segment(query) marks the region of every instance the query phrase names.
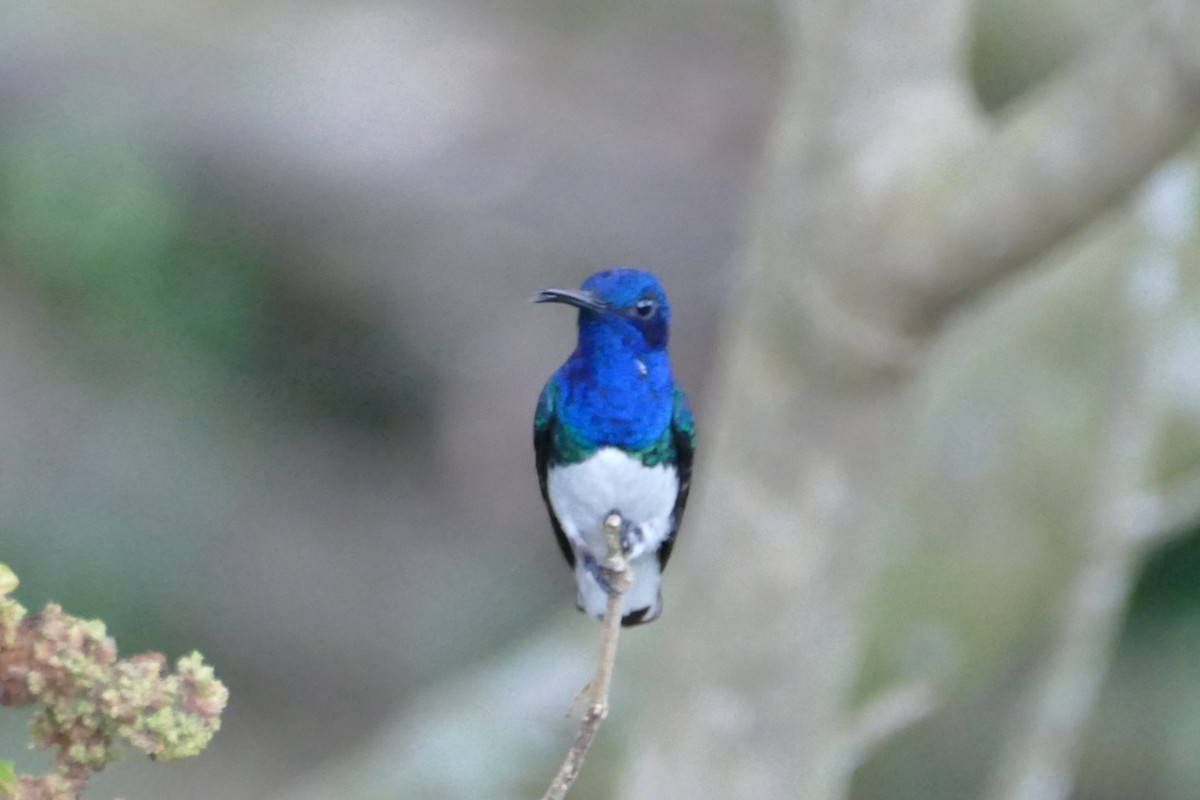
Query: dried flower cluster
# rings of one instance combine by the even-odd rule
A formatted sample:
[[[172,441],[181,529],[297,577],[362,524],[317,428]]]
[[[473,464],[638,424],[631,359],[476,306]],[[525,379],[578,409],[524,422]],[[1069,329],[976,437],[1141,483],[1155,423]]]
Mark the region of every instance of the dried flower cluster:
[[[89,775],[116,759],[123,744],[160,759],[182,758],[200,753],[216,731],[229,694],[198,652],[179,659],[174,672],[167,671],[166,657],[155,652],[118,660],[117,648],[102,622],[77,619],[52,602],[39,613],[31,613],[6,595],[17,585],[11,570],[0,563],[0,706],[41,705],[31,725],[34,746],[57,749],[53,773],[38,777],[12,775],[11,765],[0,761],[0,796],[12,800],[65,800],[78,798]]]

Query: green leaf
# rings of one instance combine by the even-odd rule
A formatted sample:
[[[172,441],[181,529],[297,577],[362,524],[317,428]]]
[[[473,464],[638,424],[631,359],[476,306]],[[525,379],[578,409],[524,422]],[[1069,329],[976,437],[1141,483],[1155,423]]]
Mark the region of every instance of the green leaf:
[[[8,795],[15,789],[16,781],[14,766],[11,761],[0,761],[0,794]]]

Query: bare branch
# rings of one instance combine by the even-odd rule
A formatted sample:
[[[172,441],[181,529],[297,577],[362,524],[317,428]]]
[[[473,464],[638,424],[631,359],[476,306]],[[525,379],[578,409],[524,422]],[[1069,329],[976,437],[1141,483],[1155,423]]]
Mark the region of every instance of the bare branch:
[[[1113,414],[1110,434],[1097,470],[1092,517],[1083,521],[1086,546],[1080,566],[1068,588],[1057,633],[1039,675],[1035,679],[1022,727],[1010,740],[985,796],[993,800],[1067,800],[1074,788],[1076,763],[1086,728],[1108,671],[1126,608],[1145,553],[1138,532],[1144,523],[1128,501],[1137,486],[1143,485],[1151,465],[1157,420],[1149,410],[1150,382],[1144,330],[1126,345],[1121,383],[1123,391]]]
[[[1185,144],[1196,132],[1200,122],[1200,7],[1194,0],[1160,0],[1143,10],[1115,40],[1100,42],[1093,56],[1037,97],[976,150],[948,168],[949,185],[932,211],[927,204],[913,209],[907,225],[942,237],[931,262],[909,264],[915,288],[897,310],[906,329],[918,328],[949,313],[957,301],[992,284],[1128,193],[1156,164]]]
[[[857,754],[856,761],[866,758],[885,741],[932,715],[938,709],[940,702],[934,687],[928,681],[919,681],[914,683],[902,685],[883,692],[865,705],[853,719],[849,734],[851,752]]]
[[[605,519],[603,530],[608,551],[605,566],[615,577],[616,592],[609,595],[604,618],[600,654],[595,675],[583,692],[588,701],[580,725],[567,756],[542,800],[563,800],[578,776],[595,735],[608,712],[608,694],[614,668],[622,615],[622,593],[627,590],[631,582],[628,566],[620,543],[620,533],[623,522],[619,515],[611,514]]]
[[[1129,551],[1110,541],[1102,544],[1082,568],[1071,586],[1059,634],[1030,703],[1028,716],[1022,723],[1019,736],[1015,737],[987,796],[996,800],[1065,800],[1071,793],[1076,752],[1108,667],[1111,649],[1115,640],[1138,564]]]

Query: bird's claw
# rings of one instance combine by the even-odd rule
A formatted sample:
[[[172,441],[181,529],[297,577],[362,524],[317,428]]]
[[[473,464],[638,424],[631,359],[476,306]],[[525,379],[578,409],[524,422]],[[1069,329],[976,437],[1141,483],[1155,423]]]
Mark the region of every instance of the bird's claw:
[[[633,556],[635,548],[640,549],[644,544],[644,537],[639,526],[635,526],[627,522],[623,522],[619,539],[622,551],[627,556]]]
[[[619,520],[619,543],[623,554],[628,557],[632,557],[638,554],[635,549],[639,551],[644,544],[644,537],[640,527],[623,518],[616,509],[609,513],[607,520]]]

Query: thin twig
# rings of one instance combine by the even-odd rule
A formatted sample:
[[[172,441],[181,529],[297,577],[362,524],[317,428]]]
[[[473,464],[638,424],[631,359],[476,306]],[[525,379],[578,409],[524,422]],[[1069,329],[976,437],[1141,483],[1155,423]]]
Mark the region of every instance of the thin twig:
[[[542,800],[563,800],[578,776],[595,735],[608,712],[608,693],[614,668],[622,614],[622,593],[627,590],[631,582],[627,562],[620,544],[620,533],[623,522],[620,516],[614,513],[605,518],[603,530],[607,548],[605,567],[614,577],[614,584],[618,591],[609,595],[603,625],[600,654],[596,674],[584,690],[588,702],[579,727],[567,756]]]

